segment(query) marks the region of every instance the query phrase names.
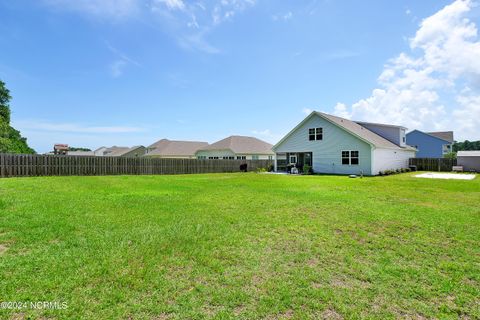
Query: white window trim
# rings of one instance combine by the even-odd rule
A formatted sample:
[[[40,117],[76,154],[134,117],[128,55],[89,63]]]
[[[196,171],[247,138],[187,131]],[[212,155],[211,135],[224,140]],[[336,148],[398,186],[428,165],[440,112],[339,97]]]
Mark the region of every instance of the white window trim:
[[[359,166],[360,164],[360,152],[358,150],[341,150],[341,165],[346,166]],[[353,164],[351,163],[352,157],[351,155],[352,151],[354,152],[358,152],[358,157],[354,157],[354,158],[358,158],[358,164]],[[347,164],[343,164],[343,152],[347,152],[349,153],[348,160],[349,158],[349,163]]]
[[[308,128],[308,141],[322,141],[323,139],[323,127],[316,127],[314,128]],[[314,139],[312,140],[310,140],[310,134],[311,136],[310,131],[312,129],[314,130]],[[322,139],[317,139],[317,135],[320,134],[322,135]],[[316,130],[321,129],[321,133],[316,132],[318,131]]]

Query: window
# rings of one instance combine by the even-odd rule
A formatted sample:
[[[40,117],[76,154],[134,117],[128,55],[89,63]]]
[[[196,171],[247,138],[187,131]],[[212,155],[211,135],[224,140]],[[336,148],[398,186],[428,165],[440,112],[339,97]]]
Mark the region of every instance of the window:
[[[246,160],[246,156],[237,156],[237,160]]]
[[[406,141],[406,139],[405,135],[402,139],[403,143],[407,142]]]
[[[309,140],[312,141],[319,140],[323,140],[323,128],[309,128],[309,132],[308,130],[309,136]]]
[[[351,151],[350,154],[350,164],[353,165],[358,165],[359,163],[359,152],[357,151]]]
[[[342,151],[342,165],[359,165],[359,151]]]
[[[350,163],[350,158],[349,160],[350,155],[350,152],[348,151],[342,151],[342,165],[349,165]]]
[[[220,158],[217,156],[210,156],[209,159],[212,160],[217,160]]]
[[[252,155],[252,160],[259,160],[259,156],[257,155]]]
[[[269,161],[270,160],[273,160],[273,156],[269,155],[271,156],[268,156]]]
[[[223,160],[232,160],[235,158],[232,156],[223,156]]]
[[[292,164],[296,164],[297,162],[297,156],[295,155],[290,155],[290,163]]]
[[[198,156],[197,159],[202,160],[204,160],[208,157],[204,156]]]

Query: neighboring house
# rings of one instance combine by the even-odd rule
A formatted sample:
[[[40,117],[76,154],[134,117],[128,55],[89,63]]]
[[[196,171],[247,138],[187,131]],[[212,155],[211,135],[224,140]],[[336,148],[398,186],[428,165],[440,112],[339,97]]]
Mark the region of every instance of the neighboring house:
[[[93,151],[95,156],[104,156],[104,154],[107,149],[107,147],[103,146]]]
[[[172,158],[195,159],[195,153],[200,149],[208,146],[208,142],[192,141],[177,141],[165,139],[162,139],[147,147],[147,150],[145,156],[151,157],[162,158]]]
[[[68,151],[69,147],[69,145],[67,144],[55,144],[53,154],[58,155],[66,155]]]
[[[94,152],[92,151],[68,151],[67,154],[69,156],[95,156]]]
[[[104,152],[103,156],[116,157],[139,157],[144,155],[147,149],[143,146],[126,147],[122,147],[112,146],[114,147],[107,148]]]
[[[415,149],[406,145],[405,140],[405,134],[406,128],[401,126],[360,122],[356,122],[332,115],[314,111],[273,147],[273,150],[276,154],[275,171],[286,171],[289,165],[295,166],[301,170],[305,164],[311,166],[315,173],[377,175],[380,171],[407,168],[409,158],[415,157]]]
[[[452,152],[452,147],[454,142],[453,131],[443,132],[424,132],[417,130],[413,130],[407,134],[407,144],[414,147],[418,150],[417,155],[418,158],[442,158],[446,154]]]
[[[464,171],[473,171],[480,172],[480,151],[458,151],[457,156],[457,165],[459,166],[463,166]]]
[[[196,152],[197,159],[209,159],[240,160],[274,160],[274,153],[272,150],[272,145],[268,143],[253,137],[243,136],[231,136],[202,148]]]

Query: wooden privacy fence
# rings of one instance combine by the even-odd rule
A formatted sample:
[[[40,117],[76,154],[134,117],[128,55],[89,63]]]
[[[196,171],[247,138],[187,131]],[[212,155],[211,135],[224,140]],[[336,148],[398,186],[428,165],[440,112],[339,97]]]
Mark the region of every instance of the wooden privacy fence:
[[[272,160],[208,160],[186,159],[169,159],[149,158],[141,157],[137,158],[115,157],[73,156],[33,155],[0,154],[0,177],[54,176],[60,176],[115,175],[150,175],[173,174],[221,173],[228,172],[240,172],[240,164],[247,164],[247,171],[253,171],[259,168],[266,168],[274,163]]]
[[[409,158],[409,165],[413,165],[417,167],[417,170],[424,171],[445,171],[449,172],[452,171],[452,167],[457,165],[457,159],[439,158]]]

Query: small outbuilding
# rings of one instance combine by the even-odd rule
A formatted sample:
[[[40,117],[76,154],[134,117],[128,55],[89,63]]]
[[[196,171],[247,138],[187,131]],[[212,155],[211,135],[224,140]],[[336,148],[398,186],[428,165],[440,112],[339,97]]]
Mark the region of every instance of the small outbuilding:
[[[459,151],[457,154],[457,164],[458,166],[462,166],[464,171],[473,171],[480,172],[480,151]]]

